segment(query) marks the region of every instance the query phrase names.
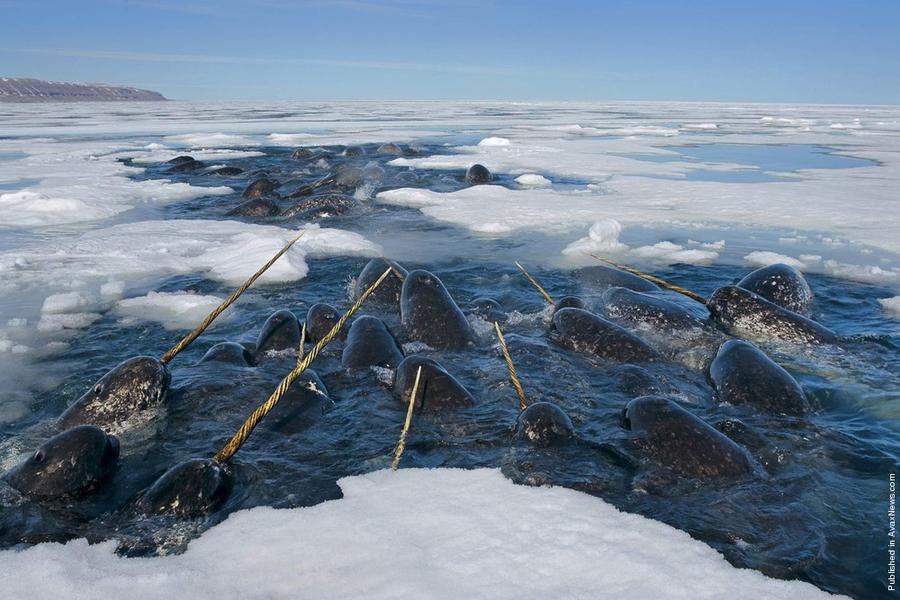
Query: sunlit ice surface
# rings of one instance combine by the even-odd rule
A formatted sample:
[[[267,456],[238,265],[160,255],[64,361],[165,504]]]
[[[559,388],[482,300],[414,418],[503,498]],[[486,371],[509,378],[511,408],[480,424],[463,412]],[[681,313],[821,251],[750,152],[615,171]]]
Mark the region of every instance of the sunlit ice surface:
[[[183,524],[154,523],[144,530],[117,512],[166,468],[181,459],[210,453],[275,386],[292,362],[289,356],[245,372],[194,365],[208,348],[219,341],[252,341],[268,314],[286,307],[302,318],[313,302],[348,306],[347,285],[370,257],[383,255],[438,274],[461,306],[488,295],[517,317],[508,326],[516,362],[533,394],[564,406],[582,437],[596,443],[625,444],[617,416],[629,397],[618,388],[616,369],[600,369],[547,343],[543,301],[513,267],[516,260],[528,266],[554,295],[599,296],[572,277],[575,268],[597,263],[592,254],[643,269],[705,295],[758,267],[780,261],[804,271],[817,297],[814,317],[851,342],[839,350],[764,346],[823,408],[794,432],[755,415],[738,414],[750,432],[738,441],[773,463],[768,478],[731,486],[653,485],[644,471],[605,461],[586,448],[533,455],[508,443],[516,409],[486,323],[473,320],[482,348],[471,355],[424,350],[456,374],[479,399],[478,407],[443,420],[421,420],[406,459],[410,467],[499,467],[513,481],[581,489],[625,510],[666,522],[713,546],[733,564],[780,577],[804,579],[828,590],[863,595],[883,578],[872,539],[883,526],[870,507],[883,500],[887,467],[897,462],[898,360],[900,109],[893,107],[643,103],[614,104],[418,103],[214,104],[17,105],[0,109],[0,380],[6,392],[0,402],[0,463],[5,471],[45,439],[56,416],[105,372],[129,356],[161,353],[301,228],[308,230],[299,244],[173,365],[173,399],[162,430],[124,447],[119,475],[73,517],[26,519],[31,531],[10,511],[3,545],[80,537],[120,540],[126,554],[183,550],[188,541],[232,512],[256,506],[306,506],[340,495],[337,479],[386,467],[404,411],[374,373],[345,373],[335,353],[316,365],[337,405],[308,430],[281,438],[272,432],[241,452],[237,489],[222,511],[185,533]],[[226,216],[250,181],[265,174],[289,191],[348,164],[370,172],[351,193],[360,205],[346,214],[309,221]],[[677,358],[660,376],[673,382],[667,391],[714,424],[735,416],[711,404],[703,370],[715,346],[671,350]],[[462,175],[475,162],[493,173],[491,185],[467,186]],[[183,154],[204,162],[200,170],[172,174],[165,162]],[[290,158],[297,147],[322,148],[329,156],[312,162]],[[376,147],[390,141],[406,149],[402,156],[379,154]],[[214,176],[211,171],[226,164],[244,170],[238,176]],[[363,145],[360,157],[342,156],[346,145]],[[393,328],[398,315],[379,314]]]

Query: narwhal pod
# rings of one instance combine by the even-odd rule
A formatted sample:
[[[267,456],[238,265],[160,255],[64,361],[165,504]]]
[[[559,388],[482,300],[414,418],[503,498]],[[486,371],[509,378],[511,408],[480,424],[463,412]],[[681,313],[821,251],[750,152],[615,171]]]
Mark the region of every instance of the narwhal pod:
[[[316,343],[323,339],[340,319],[342,315],[332,306],[324,303],[318,303],[311,306],[308,311],[306,317],[306,329],[309,342]],[[342,340],[346,340],[348,329],[346,325],[338,334],[337,339]]]
[[[298,349],[300,340],[300,327],[297,317],[289,310],[279,310],[274,313],[266,320],[257,337],[254,359],[258,361],[264,358],[268,352],[276,352],[288,349]]]
[[[136,504],[136,509],[139,513],[148,515],[167,514],[183,517],[197,517],[216,510],[229,496],[233,483],[233,477],[229,467],[214,460],[194,458],[180,463],[168,470],[141,495]]]
[[[201,363],[209,363],[213,362],[233,365],[243,367],[248,367],[254,364],[253,354],[243,345],[235,342],[226,341],[218,343],[209,348],[209,349],[199,361]]]
[[[416,395],[416,403],[415,408],[419,410],[435,410],[461,408],[472,406],[476,403],[475,399],[472,395],[461,383],[434,360],[423,356],[413,355],[404,359],[397,368],[395,375],[393,388],[394,394],[405,406],[409,403],[419,366],[422,370]]]
[[[499,302],[492,298],[486,297],[479,297],[469,301],[469,313],[489,322],[505,323],[509,317]]]
[[[367,303],[395,307],[399,307],[403,281],[409,272],[395,261],[379,257],[369,261],[361,271],[354,284],[353,293],[354,300],[359,298],[366,290],[374,284],[387,268],[392,268],[394,272],[387,277],[382,283],[368,298]]]
[[[567,295],[555,301],[553,308],[554,313],[564,308],[575,308],[587,311],[590,311],[590,306],[585,300],[577,296]]]
[[[657,396],[645,396],[630,401],[623,410],[622,426],[634,434],[632,440],[642,453],[657,463],[683,476],[701,479],[716,479],[740,477],[752,473],[756,468],[756,463],[749,453],[726,436],[696,416],[669,399]]]
[[[287,218],[292,217],[308,221],[328,217],[340,215],[355,207],[360,203],[352,196],[335,193],[325,193],[316,195],[298,202],[282,211],[279,216]]]
[[[45,499],[79,495],[91,492],[108,478],[116,469],[119,455],[119,443],[115,437],[107,434],[98,427],[90,425],[80,425],[58,434],[46,442],[34,453],[1,477],[6,483],[26,496]]]
[[[401,322],[409,339],[422,342],[435,349],[444,350],[464,350],[474,343],[474,333],[468,321],[439,278],[430,272],[422,270],[416,270],[406,275],[401,292]]]
[[[488,184],[492,179],[492,174],[486,167],[480,164],[474,164],[468,168],[465,177],[465,181],[471,185]]]
[[[262,426],[269,430],[285,434],[293,434],[305,430],[318,421],[321,416],[333,405],[326,387],[316,372],[310,368],[301,373],[279,402],[271,411],[262,422]]]
[[[623,287],[639,292],[645,292],[660,291],[656,285],[640,277],[613,267],[604,265],[594,265],[578,269],[575,273],[575,277],[584,284],[596,290],[604,290],[610,287]]]
[[[243,198],[252,199],[270,195],[276,195],[275,191],[280,184],[276,181],[265,178],[260,178],[255,180],[247,186],[242,195]]]
[[[737,283],[737,286],[755,293],[775,304],[792,311],[807,316],[811,310],[814,298],[812,290],[803,275],[794,267],[784,264],[773,264],[756,270],[750,273]]]
[[[554,314],[549,333],[552,342],[567,349],[605,359],[623,362],[649,362],[661,360],[659,353],[639,338],[625,329],[590,312],[574,308],[563,308]]]
[[[738,340],[729,340],[721,345],[709,368],[708,376],[720,402],[738,406],[748,406],[771,414],[795,416],[801,416],[811,412],[811,406],[804,391],[791,375],[757,348],[746,342]]]
[[[737,335],[765,339],[773,339],[795,343],[822,344],[836,344],[839,338],[833,331],[799,314],[779,306],[752,292],[737,286],[726,286],[717,289],[707,302],[707,307],[714,319],[727,330]]]
[[[696,331],[704,328],[705,323],[691,312],[675,303],[621,287],[611,287],[605,291],[602,297],[605,312],[611,319],[638,327],[646,327],[656,331],[667,332],[673,332]]]
[[[534,445],[544,447],[562,444],[574,437],[574,427],[572,421],[564,411],[553,402],[534,402],[520,412],[516,422],[514,435],[516,439],[529,442]]]
[[[125,360],[103,376],[82,396],[61,415],[57,424],[63,430],[79,425],[90,424],[99,426],[109,433],[116,433],[145,424],[157,416],[159,408],[166,399],[171,377],[167,366],[154,357],[140,356]]]
[[[268,198],[259,197],[250,199],[243,202],[225,213],[225,216],[267,217],[277,216],[281,211],[277,203]]]
[[[343,368],[365,368],[374,366],[394,369],[403,361],[403,354],[394,337],[387,328],[383,321],[375,317],[365,315],[357,318],[351,326],[342,353],[341,360]]]

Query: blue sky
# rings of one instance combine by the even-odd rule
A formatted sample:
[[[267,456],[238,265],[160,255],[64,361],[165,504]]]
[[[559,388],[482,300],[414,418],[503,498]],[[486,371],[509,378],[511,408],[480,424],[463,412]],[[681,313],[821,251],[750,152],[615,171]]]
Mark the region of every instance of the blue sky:
[[[69,0],[0,0],[0,75],[135,85],[155,89],[176,100],[440,99],[765,101],[840,103],[900,103],[900,0],[862,2],[759,0],[754,2],[578,1],[322,0]]]

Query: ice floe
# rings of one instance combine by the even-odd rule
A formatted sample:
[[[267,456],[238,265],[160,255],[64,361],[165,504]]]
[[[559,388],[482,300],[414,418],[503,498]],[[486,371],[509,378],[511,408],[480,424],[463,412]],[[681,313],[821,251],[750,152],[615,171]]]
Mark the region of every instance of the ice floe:
[[[309,598],[467,598],[471,599],[576,598],[613,599],[678,598],[803,600],[834,597],[805,582],[770,579],[758,571],[734,568],[717,552],[684,532],[641,516],[624,513],[598,498],[564,488],[538,488],[514,485],[495,470],[413,469],[394,472],[386,470],[339,480],[344,498],[308,508],[285,509],[259,508],[238,512],[191,543],[184,554],[150,558],[117,557],[113,541],[92,545],[83,540],[0,553],[0,588],[10,597],[33,599],[119,597],[140,600],[183,598],[218,600],[223,597]]]
[[[167,329],[191,329],[199,323],[215,308],[225,299],[217,296],[198,294],[181,291],[175,292],[157,292],[151,291],[147,295],[125,299],[118,301],[114,308],[115,312],[127,321],[138,321],[142,320],[159,322]],[[217,319],[213,326],[228,318],[230,308]]]

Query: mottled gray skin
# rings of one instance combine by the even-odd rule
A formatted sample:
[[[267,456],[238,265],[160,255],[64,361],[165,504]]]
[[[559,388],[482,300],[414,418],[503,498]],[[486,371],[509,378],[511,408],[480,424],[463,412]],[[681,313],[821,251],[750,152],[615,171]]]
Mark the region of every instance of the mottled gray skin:
[[[602,297],[605,313],[610,319],[637,327],[645,327],[659,332],[688,331],[697,331],[705,328],[705,322],[686,309],[672,302],[651,296],[621,287],[612,287],[605,291]]]
[[[365,180],[365,176],[361,168],[345,165],[337,169],[334,182],[337,187],[345,189],[354,189],[362,185]]]
[[[308,148],[301,147],[297,148],[292,152],[291,157],[295,159],[303,159],[310,158],[314,156],[314,152]]]
[[[328,394],[328,390],[315,371],[308,369],[297,378],[288,391],[262,422],[262,426],[269,430],[275,431],[287,435],[295,434],[307,429],[318,421],[324,412],[334,405]]]
[[[26,496],[47,499],[85,494],[94,490],[116,470],[119,453],[119,441],[98,427],[90,425],[81,425],[67,430],[55,436],[46,442],[32,455],[3,476],[4,481]]]
[[[481,164],[474,164],[468,168],[465,178],[466,182],[471,185],[487,184],[491,182],[492,176],[489,170]]]
[[[409,339],[422,342],[435,349],[446,350],[463,350],[474,344],[475,335],[467,319],[437,276],[425,270],[416,270],[406,275],[401,292],[401,322]]]
[[[737,286],[755,293],[775,304],[802,315],[808,315],[811,310],[814,298],[812,290],[802,274],[796,268],[783,264],[774,264],[753,271],[736,284]]]
[[[172,165],[166,172],[173,173],[192,172],[204,168],[205,164],[188,156],[180,156],[167,162]]]
[[[263,358],[268,351],[280,351],[288,349],[299,349],[300,335],[300,326],[296,316],[289,310],[279,310],[272,314],[265,322],[257,338],[254,358],[257,362]]]
[[[333,307],[327,304],[322,303],[318,303],[311,306],[307,313],[306,319],[307,337],[309,342],[316,343],[322,339],[333,327],[339,320],[342,315]],[[345,340],[347,336],[348,330],[347,325],[338,333],[338,339]]]
[[[640,450],[654,461],[683,476],[706,480],[741,477],[752,473],[756,467],[755,462],[748,452],[716,429],[670,400],[659,396],[645,396],[630,401],[622,413],[622,426],[635,434],[633,441]]]
[[[574,427],[571,420],[562,409],[555,404],[548,402],[535,402],[523,410],[518,416],[515,429],[515,437],[520,440],[527,441],[535,445],[544,447],[565,443],[574,436]]]
[[[377,148],[377,153],[398,156],[403,156],[403,151],[397,144],[391,143],[383,144]]]
[[[621,287],[640,292],[646,292],[659,291],[658,286],[640,277],[613,267],[604,265],[594,265],[580,269],[575,272],[575,276],[583,283],[597,290],[602,290],[612,287]]]
[[[386,172],[382,166],[376,163],[369,163],[363,169],[363,175],[366,181],[373,182],[378,182],[384,179]]]
[[[246,347],[238,343],[226,341],[216,344],[209,349],[200,360],[199,363],[219,362],[244,367],[252,366],[254,362],[253,355],[248,351]]]
[[[399,305],[403,281],[409,272],[395,261],[380,257],[369,261],[360,273],[355,282],[353,292],[354,300],[359,298],[389,267],[394,270],[368,298],[367,303],[395,307],[399,310]]]
[[[63,430],[77,425],[90,424],[96,425],[111,433],[115,433],[147,423],[157,416],[159,408],[165,400],[170,380],[169,368],[154,357],[139,356],[126,360],[107,373],[61,415],[57,424]]]
[[[280,217],[297,217],[304,220],[318,219],[343,214],[358,205],[357,200],[349,195],[333,193],[317,195],[296,203],[282,211]]]
[[[738,340],[729,340],[721,345],[708,370],[709,381],[715,390],[717,398],[721,402],[737,406],[748,406],[764,412],[777,415],[802,416],[809,413],[812,409],[804,391],[791,375],[757,348],[746,342]]]
[[[553,310],[554,313],[564,308],[575,308],[583,310],[590,311],[590,308],[586,301],[581,298],[575,296],[568,295],[556,300]]]
[[[351,326],[342,354],[341,360],[343,368],[365,368],[373,366],[395,369],[403,360],[404,356],[395,339],[381,319],[366,315],[356,319]]]
[[[232,476],[229,467],[210,459],[191,459],[178,464],[167,471],[140,497],[137,503],[137,511],[145,515],[166,514],[182,517],[195,517],[207,514],[215,510],[227,499],[232,487]]]
[[[364,149],[360,146],[347,146],[343,152],[344,156],[352,157],[359,156],[365,154]]]
[[[227,177],[230,177],[239,175],[243,173],[243,169],[237,167],[231,166],[226,166],[210,171],[211,176],[212,175]]]
[[[573,351],[590,354],[600,358],[622,362],[649,362],[661,360],[661,355],[635,335],[621,327],[594,314],[584,310],[573,308],[563,308],[554,314],[550,330],[550,339],[556,344]]]
[[[619,366],[613,371],[614,377],[617,382],[617,387],[625,394],[632,397],[636,397],[662,393],[662,388],[660,382],[656,377],[645,369],[636,365],[625,364]]]
[[[249,199],[258,198],[264,196],[271,195],[278,186],[278,182],[265,178],[261,178],[252,182],[244,191],[242,195],[244,198]]]
[[[255,198],[242,203],[227,212],[226,216],[270,217],[277,216],[281,211],[280,207],[273,201],[267,198]]]
[[[395,375],[393,387],[394,394],[406,407],[409,403],[419,366],[423,367],[416,396],[416,410],[437,410],[462,408],[473,406],[476,402],[474,396],[454,377],[450,374],[438,363],[432,359],[417,355],[412,355],[403,360],[397,368]]]
[[[480,297],[472,300],[469,304],[470,307],[469,312],[489,322],[505,323],[508,319],[508,315],[497,301],[491,298],[485,297]]]
[[[707,302],[707,307],[714,319],[727,330],[737,335],[768,340],[773,339],[795,343],[818,344],[835,344],[838,340],[837,335],[827,328],[797,313],[788,310],[770,302],[757,294],[736,286],[725,286],[716,290]]]

